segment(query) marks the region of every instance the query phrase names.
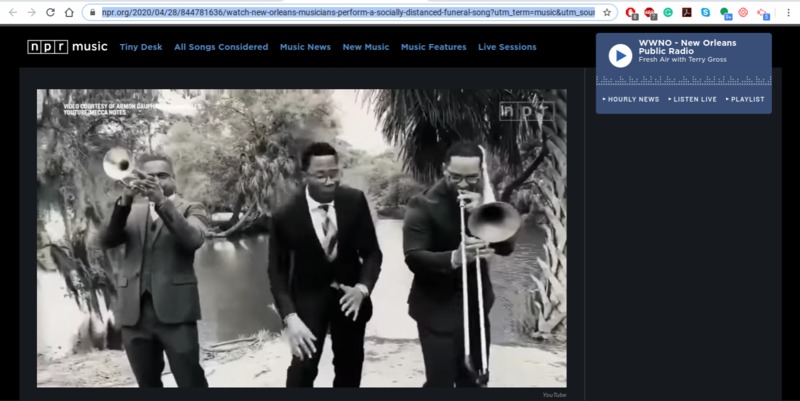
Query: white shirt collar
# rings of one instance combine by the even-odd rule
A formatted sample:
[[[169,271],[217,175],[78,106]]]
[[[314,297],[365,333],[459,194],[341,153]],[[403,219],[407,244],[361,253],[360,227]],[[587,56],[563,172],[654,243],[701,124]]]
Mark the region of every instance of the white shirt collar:
[[[321,205],[323,205],[324,204],[318,202],[312,198],[309,191],[308,186],[306,186],[305,190],[305,194],[309,209],[311,211],[319,209]],[[326,203],[331,206],[329,207],[331,208],[335,208],[334,203],[332,200],[330,203]]]
[[[151,219],[155,222],[159,219],[159,215],[157,213],[155,209],[155,203],[153,202],[149,202],[150,212]],[[166,198],[170,200],[170,201],[174,201],[175,197],[176,199],[176,194],[173,193],[173,194]]]

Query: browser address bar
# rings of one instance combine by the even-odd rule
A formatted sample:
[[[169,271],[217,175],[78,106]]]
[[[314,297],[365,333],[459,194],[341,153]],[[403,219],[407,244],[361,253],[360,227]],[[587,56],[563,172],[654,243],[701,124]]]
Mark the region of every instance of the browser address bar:
[[[534,6],[522,4],[513,6],[457,5],[396,5],[330,5],[244,5],[238,6],[224,3],[217,5],[202,4],[188,5],[184,3],[179,5],[158,4],[154,5],[89,4],[84,7],[82,15],[87,19],[96,21],[123,20],[130,21],[163,20],[273,20],[277,22],[320,21],[349,22],[378,21],[385,22],[395,20],[427,22],[440,21],[469,21],[484,20],[500,22],[542,20],[568,21],[572,20],[589,21],[610,21],[616,17],[616,8],[613,4],[569,5],[559,4]]]

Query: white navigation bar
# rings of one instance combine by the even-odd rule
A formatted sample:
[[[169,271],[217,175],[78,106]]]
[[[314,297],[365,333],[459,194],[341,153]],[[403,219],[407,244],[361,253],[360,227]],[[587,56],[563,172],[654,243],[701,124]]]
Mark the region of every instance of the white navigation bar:
[[[507,2],[407,1],[400,3],[384,1],[355,0],[344,3],[326,3],[291,0],[246,3],[218,2],[161,2],[157,3],[109,2],[0,2],[0,24],[23,24],[27,25],[58,24],[80,25],[89,24],[261,24],[269,25],[300,24],[441,24],[578,25],[617,25],[638,26],[667,25],[792,25],[800,23],[800,5],[796,2],[782,2],[768,3],[758,1],[726,4],[709,2],[691,2],[675,3],[655,1],[650,5],[641,1],[599,3],[595,2],[551,3],[523,1]]]

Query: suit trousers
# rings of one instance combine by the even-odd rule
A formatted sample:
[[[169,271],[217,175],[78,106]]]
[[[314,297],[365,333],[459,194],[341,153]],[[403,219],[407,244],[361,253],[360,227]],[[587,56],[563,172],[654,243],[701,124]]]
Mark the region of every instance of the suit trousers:
[[[418,324],[418,330],[425,368],[426,381],[422,387],[479,387],[474,378],[472,373],[467,369],[466,364],[463,329],[460,325],[458,330],[443,332]],[[489,317],[485,316],[485,336],[487,355],[487,360],[484,365],[481,360],[481,351],[479,334],[480,328],[477,313],[470,313],[470,362],[477,371],[482,366],[488,366],[489,352],[491,342]]]
[[[166,353],[172,373],[178,387],[186,387],[207,388],[208,384],[204,370],[200,364],[200,353],[197,323],[171,324],[160,323],[157,318],[150,292],[145,292],[141,298],[141,307],[140,318],[135,326],[122,326],[122,341],[133,372],[140,387],[161,388],[163,384],[161,378],[165,366],[164,353]]]
[[[314,382],[318,373],[318,367],[327,333],[330,329],[332,349],[334,356],[333,361],[335,377],[333,383],[333,387],[348,387],[355,388],[360,387],[364,358],[364,342],[366,323],[366,319],[359,318],[357,322],[353,321],[352,317],[345,316],[339,303],[342,293],[334,289],[329,289],[330,293],[323,309],[297,314],[316,338],[315,345],[317,352],[310,358],[303,360],[294,356],[288,369],[286,387],[314,387]],[[369,313],[362,304],[360,314]]]

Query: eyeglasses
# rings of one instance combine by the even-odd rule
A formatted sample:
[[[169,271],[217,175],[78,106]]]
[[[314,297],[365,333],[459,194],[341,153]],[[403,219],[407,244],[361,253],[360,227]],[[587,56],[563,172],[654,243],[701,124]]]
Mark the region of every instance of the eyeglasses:
[[[327,173],[323,172],[318,173],[310,175],[315,179],[320,181],[324,181],[327,179],[335,180],[339,177],[340,173],[339,171],[331,171]]]
[[[446,174],[450,181],[454,183],[458,183],[464,181],[470,184],[477,184],[480,179],[480,175],[474,176],[464,176],[450,172],[451,171],[446,171]]]

